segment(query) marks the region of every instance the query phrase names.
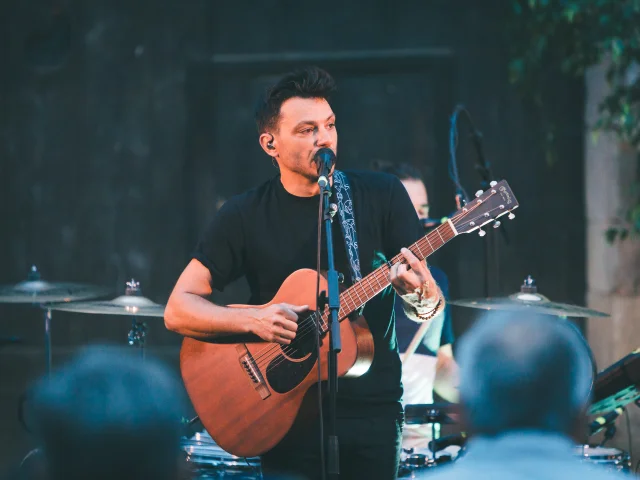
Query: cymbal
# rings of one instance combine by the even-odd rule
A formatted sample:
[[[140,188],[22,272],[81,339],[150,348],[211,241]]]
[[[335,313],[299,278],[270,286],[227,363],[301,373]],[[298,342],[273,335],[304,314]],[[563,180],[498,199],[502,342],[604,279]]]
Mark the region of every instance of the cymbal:
[[[464,299],[451,301],[447,302],[452,305],[489,310],[495,310],[512,311],[525,310],[531,312],[558,316],[563,317],[609,317],[610,315],[602,312],[584,307],[550,301],[547,297],[538,293],[533,278],[528,276],[521,288],[520,292],[507,297],[503,297],[470,299]]]
[[[127,315],[155,317],[164,317],[164,306],[156,303],[147,298],[141,296],[136,297],[124,295],[111,300],[105,301],[91,301],[49,305],[52,310],[94,314]]]
[[[451,424],[456,423],[456,419],[449,415],[456,415],[460,413],[460,408],[459,404],[449,403],[435,403],[433,404],[409,404],[405,406],[405,422],[408,424],[427,424],[432,423]]]
[[[51,310],[93,314],[121,315],[153,317],[164,317],[164,305],[160,305],[141,295],[139,288],[139,283],[132,279],[132,281],[127,283],[127,289],[125,295],[120,296],[111,300],[78,302],[61,304],[55,304],[48,306]]]
[[[11,285],[4,285],[0,286],[0,303],[17,303],[40,304],[55,302],[68,302],[99,297],[108,293],[109,289],[92,285],[77,283],[48,282],[41,279],[40,274],[35,266],[33,265],[26,281]]]

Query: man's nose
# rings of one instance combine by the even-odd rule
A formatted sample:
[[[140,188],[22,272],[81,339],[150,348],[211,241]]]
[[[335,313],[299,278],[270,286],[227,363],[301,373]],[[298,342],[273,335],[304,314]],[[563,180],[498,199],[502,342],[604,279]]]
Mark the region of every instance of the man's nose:
[[[332,137],[330,133],[327,129],[322,128],[318,130],[317,145],[320,147],[332,147]]]

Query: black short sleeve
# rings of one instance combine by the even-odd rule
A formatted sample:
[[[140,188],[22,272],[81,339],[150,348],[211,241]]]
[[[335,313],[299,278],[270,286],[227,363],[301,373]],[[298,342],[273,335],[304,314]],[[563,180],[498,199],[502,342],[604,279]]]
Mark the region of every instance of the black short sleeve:
[[[389,205],[387,214],[384,245],[386,258],[391,258],[399,253],[402,247],[408,247],[419,239],[424,235],[424,231],[421,225],[414,207],[408,194],[405,188],[397,177],[392,177],[389,195]]]
[[[216,214],[203,233],[196,247],[193,257],[199,261],[210,270],[212,279],[212,287],[220,291],[228,284],[244,275],[245,271],[244,259],[245,239],[243,232],[242,219],[236,202],[231,199],[225,203]]]

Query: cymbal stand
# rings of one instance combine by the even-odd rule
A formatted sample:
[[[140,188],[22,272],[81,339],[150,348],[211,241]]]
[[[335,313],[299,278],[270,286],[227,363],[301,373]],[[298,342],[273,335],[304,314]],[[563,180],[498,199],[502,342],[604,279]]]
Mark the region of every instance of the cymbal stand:
[[[44,329],[45,351],[45,376],[50,379],[52,366],[52,342],[51,335],[52,313],[51,309],[45,304],[34,304],[44,310]],[[35,265],[32,265],[31,269],[27,277],[27,281],[39,281],[41,277],[40,273]]]
[[[141,358],[145,360],[145,350],[147,327],[146,322],[143,320],[139,321],[137,316],[132,315],[132,327],[128,334],[128,341],[129,345],[139,347]],[[139,282],[132,278],[130,282],[126,282],[126,286],[125,295],[132,296],[141,296],[142,294]],[[134,307],[127,307],[127,311],[130,308],[132,313],[136,312],[138,308]]]
[[[48,378],[51,374],[52,360],[51,324],[52,318],[52,310],[44,305],[40,305],[44,310],[44,319],[45,341],[45,359],[46,363],[45,368],[45,373]]]
[[[142,321],[138,321],[138,318],[134,316],[132,319],[132,324],[131,329],[128,333],[128,341],[129,345],[139,347],[140,349],[140,354],[142,359],[145,360],[145,348],[147,327],[146,322]]]

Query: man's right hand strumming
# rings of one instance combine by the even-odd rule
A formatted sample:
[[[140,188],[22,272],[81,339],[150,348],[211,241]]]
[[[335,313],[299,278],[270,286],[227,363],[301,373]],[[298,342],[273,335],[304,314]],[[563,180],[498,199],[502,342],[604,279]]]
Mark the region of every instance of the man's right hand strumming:
[[[273,304],[264,308],[260,308],[250,309],[250,317],[253,321],[250,328],[251,332],[257,335],[265,341],[288,345],[296,337],[298,314],[309,309],[308,305],[298,306],[285,303],[279,304]]]
[[[298,314],[310,308],[306,305],[298,306],[284,303],[274,304],[261,308],[246,307],[240,308],[231,308],[215,305],[206,298],[211,294],[211,276],[209,270],[196,260],[192,260],[179,279],[170,297],[165,310],[165,324],[168,329],[182,335],[200,339],[207,339],[234,334],[253,333],[265,341],[288,345],[296,337]]]

